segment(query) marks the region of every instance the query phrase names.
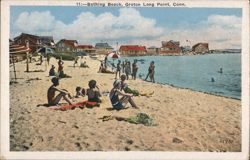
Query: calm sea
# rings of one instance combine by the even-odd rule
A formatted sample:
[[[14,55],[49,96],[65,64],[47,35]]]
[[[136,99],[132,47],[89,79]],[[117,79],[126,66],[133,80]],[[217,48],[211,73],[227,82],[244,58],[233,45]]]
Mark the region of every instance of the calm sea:
[[[121,60],[125,60],[126,59],[132,62],[135,59],[143,60],[138,62],[139,67],[138,74],[142,80],[147,74],[148,67],[151,61],[155,61],[155,81],[159,83],[172,85],[183,88],[188,88],[193,90],[205,92],[210,93],[217,95],[221,95],[227,97],[231,97],[241,99],[241,54],[213,54],[209,55],[183,56],[155,56],[133,57],[122,57]],[[223,73],[219,73],[220,68],[222,68]],[[214,81],[211,80],[214,79]]]

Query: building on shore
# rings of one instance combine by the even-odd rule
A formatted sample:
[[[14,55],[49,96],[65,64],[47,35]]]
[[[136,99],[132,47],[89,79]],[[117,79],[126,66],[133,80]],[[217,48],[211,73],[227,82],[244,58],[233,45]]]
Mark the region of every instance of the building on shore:
[[[44,47],[55,48],[54,41],[52,36],[39,36],[30,34],[22,33],[20,33],[22,34],[14,38],[14,44],[23,45],[21,46],[26,46],[27,43],[29,43],[29,48],[30,48],[32,53],[36,51],[40,48]]]
[[[122,55],[133,56],[137,56],[146,55],[147,54],[147,50],[145,46],[133,45],[122,45],[121,47],[120,45],[119,51],[121,54]]]
[[[44,46],[42,47],[47,47],[53,49],[55,49],[55,43],[52,36],[39,36],[40,40],[40,43]]]
[[[77,47],[77,51],[80,52],[82,51],[87,53],[90,54],[94,54],[96,50],[95,49],[92,45],[78,45]]]
[[[104,55],[108,54],[108,53],[113,51],[113,48],[107,43],[96,43],[95,48],[95,53],[100,54],[106,54]]]
[[[165,55],[180,55],[181,53],[180,43],[179,41],[175,41],[171,40],[169,41],[162,41],[162,45],[161,49],[160,54]]]
[[[199,43],[195,44],[192,48],[192,51],[196,53],[197,54],[204,53],[202,54],[207,53],[209,52],[209,44],[207,43]]]
[[[71,53],[77,52],[78,43],[77,40],[73,40],[61,39],[60,41],[56,43],[56,52]]]
[[[147,54],[150,55],[158,55],[160,52],[160,48],[154,47],[156,46],[150,46],[152,47],[148,47],[147,50]]]

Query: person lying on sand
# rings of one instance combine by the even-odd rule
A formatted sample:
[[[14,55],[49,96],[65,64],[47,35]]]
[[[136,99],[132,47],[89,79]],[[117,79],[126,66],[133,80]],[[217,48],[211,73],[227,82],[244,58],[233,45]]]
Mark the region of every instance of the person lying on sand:
[[[88,86],[89,84],[89,89],[87,89],[87,93],[86,94],[88,97],[88,101],[90,102],[94,102],[101,103],[101,98],[100,100],[101,94],[99,88],[96,84],[97,82],[94,80],[90,80]]]
[[[124,108],[128,102],[130,103],[132,107],[137,108],[138,108],[136,104],[135,103],[132,98],[133,96],[133,94],[127,94],[122,91],[122,82],[120,80],[116,80],[113,84],[113,86],[112,90],[111,90],[109,95],[111,103],[114,109],[119,110]],[[125,80],[126,78],[127,77],[124,75],[121,76],[123,79],[124,77],[125,76]],[[119,96],[122,96],[120,99]]]
[[[51,81],[52,81],[53,84],[49,88],[47,92],[47,97],[49,106],[50,105],[57,105],[62,98],[68,102],[69,104],[73,104],[72,103],[70,99],[71,96],[70,95],[68,91],[66,90],[60,89],[56,87],[59,86],[59,79],[57,77],[53,77]],[[60,93],[56,96],[55,97],[55,93],[56,91]]]
[[[77,88],[76,86],[76,94],[75,98],[84,97],[85,95],[85,89],[78,86]]]

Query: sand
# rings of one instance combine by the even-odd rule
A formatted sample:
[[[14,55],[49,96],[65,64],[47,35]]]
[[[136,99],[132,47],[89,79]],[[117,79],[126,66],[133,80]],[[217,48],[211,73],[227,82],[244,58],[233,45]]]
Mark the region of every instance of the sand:
[[[18,82],[10,85],[10,151],[130,151],[178,151],[241,152],[241,104],[240,100],[232,99],[165,85],[152,83],[139,80],[127,80],[129,86],[142,92],[154,92],[152,97],[139,96],[133,98],[140,109],[129,108],[121,111],[111,110],[112,106],[107,96],[102,96],[103,102],[100,107],[69,110],[65,111],[53,110],[43,106],[36,106],[47,103],[46,95],[48,88],[51,84],[48,74],[49,66],[45,72],[45,65],[40,66],[35,64],[36,62],[31,63],[29,67],[31,72],[23,72],[27,69],[25,62],[16,63]],[[86,60],[90,68],[73,68],[73,61],[65,61],[64,68],[65,73],[73,77],[60,79],[60,87],[66,89],[72,93],[75,93],[75,87],[80,86],[86,88],[89,80],[96,79],[101,91],[110,91],[114,79],[114,75],[110,74],[97,73],[100,62],[87,57]],[[157,126],[146,126],[142,124],[133,124],[123,121],[111,120],[107,121],[103,121],[99,118],[110,115],[115,116],[128,117],[141,112],[148,114],[157,124]],[[52,58],[49,65],[53,64],[57,67],[57,61]],[[36,70],[43,70],[43,72],[33,72]],[[87,97],[77,99],[79,102]],[[13,78],[13,72],[9,73]]]

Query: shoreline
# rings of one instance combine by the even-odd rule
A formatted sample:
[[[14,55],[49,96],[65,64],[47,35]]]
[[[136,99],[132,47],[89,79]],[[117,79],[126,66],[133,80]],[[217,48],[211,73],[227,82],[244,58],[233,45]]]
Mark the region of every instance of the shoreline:
[[[168,83],[164,83],[156,82],[158,84],[166,85],[174,87],[174,88],[183,89],[192,90],[190,91],[198,92],[210,95],[221,97],[232,99],[239,100],[241,101],[241,98],[232,97],[228,96],[221,95],[214,93],[203,91],[201,91],[189,88],[181,87],[177,86],[173,84]]]
[[[240,53],[236,52],[238,53],[212,53],[198,54],[181,54],[177,55],[175,54],[171,55],[161,54],[153,54],[139,55],[128,55],[120,54],[122,58],[123,57],[137,57],[152,56],[172,56],[176,57],[183,56],[196,56],[211,55],[218,55],[223,54],[223,55],[228,54],[232,55],[230,54],[241,54],[241,51]]]
[[[45,66],[35,65],[36,61],[30,64],[30,71],[43,70],[43,72],[24,72],[26,65],[24,61],[16,64],[18,79],[18,83],[10,85],[10,150],[13,151],[192,151],[221,152],[230,151],[237,152],[241,151],[241,104],[239,100],[223,97],[171,86],[167,84],[151,83],[146,82],[140,79],[126,81],[130,88],[145,93],[155,92],[151,97],[137,96],[133,97],[139,109],[134,109],[127,105],[128,109],[117,111],[112,109],[109,97],[103,96],[101,106],[99,107],[69,110],[65,111],[58,111],[37,105],[47,103],[46,95],[48,87],[52,84],[48,76],[49,66],[45,72]],[[110,91],[115,77],[114,74],[97,73],[99,66],[99,59],[95,60],[86,57],[86,61],[90,68],[73,68],[73,61],[64,61],[64,71],[72,77],[60,79],[60,88],[65,88],[72,94],[75,90],[75,86],[80,86],[87,89],[88,80],[95,79],[102,92]],[[144,113],[150,116],[157,125],[152,127],[115,120],[102,121],[100,118],[104,116],[116,116],[128,118],[139,113]],[[53,57],[50,64],[57,66],[57,61]],[[77,100],[85,100],[86,96]],[[10,71],[10,76],[14,76]]]

